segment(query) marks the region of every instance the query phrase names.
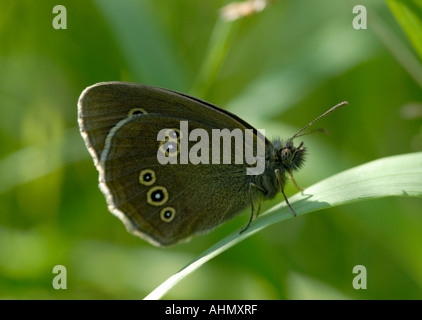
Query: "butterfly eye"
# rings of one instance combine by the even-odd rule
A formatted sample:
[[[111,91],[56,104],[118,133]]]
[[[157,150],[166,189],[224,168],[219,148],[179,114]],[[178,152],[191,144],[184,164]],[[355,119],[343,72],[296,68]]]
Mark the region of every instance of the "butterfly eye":
[[[166,188],[161,186],[155,186],[148,190],[147,195],[147,202],[152,205],[155,206],[160,206],[166,203],[168,199],[169,196]]]
[[[144,169],[146,170],[142,170],[139,175],[139,182],[144,185],[149,186],[155,183],[156,179],[156,176],[154,171],[150,169]]]
[[[176,210],[172,207],[166,207],[161,210],[160,215],[161,220],[165,222],[170,222],[174,219],[176,212]]]
[[[180,152],[179,143],[180,142],[172,142],[167,141],[165,142],[161,142],[159,150],[167,157],[171,156],[175,156]]]
[[[291,159],[292,155],[291,150],[288,148],[283,148],[280,153],[281,157],[282,162],[283,161],[287,161]]]
[[[135,108],[131,109],[128,113],[128,117],[144,114],[148,114],[147,113],[143,108]]]
[[[169,142],[165,144],[165,147],[164,147],[167,153],[172,154],[176,152],[177,152],[177,144],[173,142]]]

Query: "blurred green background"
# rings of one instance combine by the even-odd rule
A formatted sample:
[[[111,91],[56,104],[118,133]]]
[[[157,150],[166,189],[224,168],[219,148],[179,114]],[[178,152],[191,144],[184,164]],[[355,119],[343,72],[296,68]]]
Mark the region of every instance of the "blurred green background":
[[[234,112],[257,128],[264,128],[268,137],[287,137],[338,102],[348,100],[350,106],[334,113],[318,123],[330,132],[329,136],[318,134],[302,137],[310,151],[306,165],[296,176],[296,182],[305,187],[338,172],[381,157],[422,150],[422,67],[418,55],[421,29],[412,35],[393,15],[394,4],[407,3],[415,10],[410,27],[421,23],[420,1],[342,1],[278,0],[261,12],[232,22],[222,21],[219,10],[229,1],[165,0],[18,1],[1,0],[0,8],[0,299],[140,299],[210,246],[247,223],[249,211],[209,234],[168,249],[156,248],[126,232],[122,223],[108,211],[104,197],[98,188],[98,174],[80,135],[77,123],[77,99],[84,88],[97,82],[114,80],[129,81],[159,86],[194,95]],[[218,256],[174,288],[166,297],[176,299],[418,299],[422,298],[422,202],[420,198],[387,198],[343,206],[296,218],[270,227]],[[368,13],[367,30],[354,30],[352,8],[358,4],[365,5]],[[364,265],[367,269],[367,290],[355,290],[352,285],[354,265]],[[64,265],[67,270],[67,290],[55,290],[52,285],[54,265]],[[59,4],[67,8],[67,29],[53,29],[53,7]],[[279,195],[274,201],[266,202],[262,210],[282,201]],[[291,195],[298,191],[290,183],[286,192]]]

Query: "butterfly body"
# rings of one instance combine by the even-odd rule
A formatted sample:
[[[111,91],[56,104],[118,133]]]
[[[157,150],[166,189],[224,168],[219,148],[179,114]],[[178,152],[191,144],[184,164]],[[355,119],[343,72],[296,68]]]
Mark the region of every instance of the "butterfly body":
[[[188,239],[196,234],[207,232],[231,218],[246,208],[258,203],[263,199],[272,199],[282,190],[288,176],[303,164],[305,149],[302,144],[295,148],[292,139],[282,142],[278,140],[272,143],[265,138],[260,138],[256,130],[244,120],[229,112],[202,100],[169,90],[144,85],[121,82],[104,82],[89,87],[82,93],[78,103],[78,120],[82,136],[99,172],[100,187],[106,197],[109,210],[121,219],[129,231],[157,246],[169,246]],[[181,130],[181,121],[187,121],[191,130],[199,129],[211,135],[218,129],[253,131],[253,140],[258,146],[258,140],[265,145],[265,168],[261,174],[247,175],[248,163],[236,163],[234,156],[238,146],[231,145],[232,163],[167,164],[163,165],[157,161],[157,155],[169,155],[177,149],[177,156],[181,157],[181,142],[187,133]],[[168,139],[174,139],[173,147],[169,141],[158,141],[157,136],[160,130],[167,130]],[[186,145],[191,150],[196,147],[196,141],[189,140]],[[244,143],[242,151],[252,147]]]

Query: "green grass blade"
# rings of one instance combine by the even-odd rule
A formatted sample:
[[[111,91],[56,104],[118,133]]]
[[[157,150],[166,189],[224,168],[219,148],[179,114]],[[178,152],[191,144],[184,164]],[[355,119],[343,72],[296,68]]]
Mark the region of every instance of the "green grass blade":
[[[413,45],[420,58],[422,59],[422,1],[412,0],[388,0],[387,2],[391,10],[395,17],[398,21]]]
[[[299,216],[300,215],[331,207],[359,201],[394,196],[422,196],[422,152],[393,156],[376,160],[345,171],[323,180],[288,199]],[[284,203],[280,203],[255,220],[247,231],[241,234],[237,231],[222,240],[207,250],[181,270],[169,278],[148,295],[145,299],[159,299],[184,278],[213,258],[236,244],[263,229],[273,224],[294,217]]]

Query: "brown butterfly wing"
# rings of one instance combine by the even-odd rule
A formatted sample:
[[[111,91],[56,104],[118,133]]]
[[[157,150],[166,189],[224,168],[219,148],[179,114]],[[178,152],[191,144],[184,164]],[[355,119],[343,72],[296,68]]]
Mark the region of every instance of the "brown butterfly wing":
[[[121,218],[131,231],[157,245],[171,245],[198,233],[211,229],[231,217],[250,203],[249,182],[245,165],[168,165],[164,166],[157,163],[157,133],[167,125],[178,128],[180,120],[189,120],[189,125],[194,124],[209,131],[213,128],[224,129],[254,129],[249,124],[231,113],[209,103],[189,96],[168,90],[144,85],[122,82],[107,82],[97,84],[86,89],[81,95],[78,105],[78,117],[81,133],[100,173],[100,186],[105,194],[111,211]],[[152,167],[169,194],[168,204],[177,203],[177,211],[171,223],[163,223],[161,216],[165,206],[150,206],[146,200],[151,187],[139,183],[140,172]]]

